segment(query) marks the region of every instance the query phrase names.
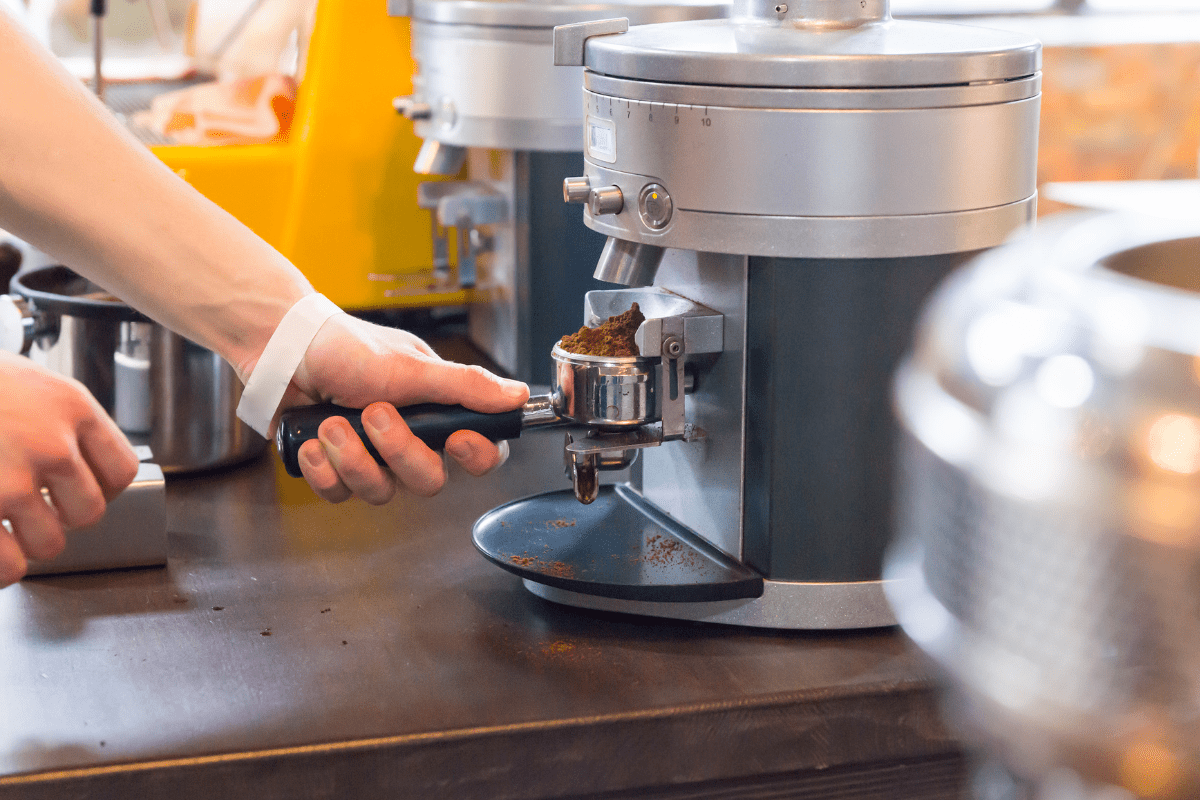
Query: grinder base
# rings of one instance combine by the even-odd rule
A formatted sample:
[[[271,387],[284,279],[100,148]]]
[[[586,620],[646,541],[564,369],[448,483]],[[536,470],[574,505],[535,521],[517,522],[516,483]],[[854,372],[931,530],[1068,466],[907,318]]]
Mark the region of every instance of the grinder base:
[[[627,484],[603,486],[594,504],[581,505],[570,490],[550,492],[501,505],[477,520],[473,532],[474,545],[493,563],[521,577],[528,591],[550,601],[571,606],[637,615],[777,629],[846,629],[890,626],[896,623],[884,595],[884,581],[832,582],[794,582],[765,579],[756,571],[724,554],[649,502]]]
[[[582,506],[570,490],[551,492],[503,504],[478,519],[472,532],[475,545],[489,560],[525,579],[564,590],[622,600],[676,604],[753,598],[762,595],[763,580],[759,574],[725,555],[649,503],[627,485],[603,486],[595,502]]]

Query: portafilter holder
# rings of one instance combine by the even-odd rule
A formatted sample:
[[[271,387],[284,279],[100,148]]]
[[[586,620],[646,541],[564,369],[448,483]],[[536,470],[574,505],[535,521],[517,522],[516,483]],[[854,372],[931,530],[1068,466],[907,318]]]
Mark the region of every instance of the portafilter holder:
[[[613,357],[572,354],[556,346],[552,352],[554,381],[550,394],[532,396],[522,408],[496,414],[480,413],[455,405],[421,404],[398,409],[413,433],[434,450],[442,450],[448,437],[457,430],[474,430],[494,440],[517,438],[525,428],[568,425],[586,429],[576,445],[573,433],[566,444],[568,474],[572,474],[580,502],[591,502],[597,489],[595,470],[622,469],[630,465],[637,448],[658,442],[652,433],[634,434],[610,443],[603,438],[605,434],[627,433],[660,420],[657,386],[660,357]],[[378,463],[385,463],[362,427],[361,410],[328,403],[285,410],[276,435],[278,449],[290,475],[300,476],[298,449],[306,441],[316,437],[321,423],[331,416],[345,417]],[[586,473],[580,486],[580,468]]]

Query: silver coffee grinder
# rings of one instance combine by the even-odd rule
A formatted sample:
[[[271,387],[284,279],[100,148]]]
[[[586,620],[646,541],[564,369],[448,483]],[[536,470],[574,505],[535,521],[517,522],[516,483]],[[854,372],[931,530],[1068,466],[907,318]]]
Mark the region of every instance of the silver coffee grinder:
[[[505,504],[477,521],[473,539],[486,557],[520,576],[533,594],[568,605],[655,616],[777,628],[859,628],[893,624],[881,577],[883,553],[891,534],[894,436],[889,384],[925,296],[954,267],[1033,220],[1036,205],[1035,172],[1040,93],[1040,44],[1022,35],[954,24],[891,20],[887,0],[738,0],[731,18],[633,26],[620,19],[567,25],[554,30],[556,63],[584,67],[584,175],[564,182],[567,201],[584,203],[583,223],[607,237],[594,277],[633,288],[589,292],[583,322],[593,326],[637,302],[647,318],[637,333],[640,356],[606,359],[554,351],[553,405],[587,424],[567,436],[564,458],[575,487]],[[596,487],[596,470],[632,464],[632,481]]]
[[[412,96],[397,98],[395,108],[411,120],[424,143],[413,169],[421,174],[464,177],[455,181],[432,181],[419,185],[418,206],[430,210],[436,274],[448,285],[474,288],[469,309],[469,336],[498,366],[519,379],[544,384],[550,382],[547,354],[556,339],[578,324],[578,308],[586,291],[604,286],[590,275],[604,242],[557,200],[562,179],[582,169],[581,69],[556,69],[552,60],[552,38],[555,25],[619,16],[643,24],[724,16],[728,0],[608,0],[604,2],[495,0],[389,0],[389,14],[412,17],[412,49],[418,68]]]

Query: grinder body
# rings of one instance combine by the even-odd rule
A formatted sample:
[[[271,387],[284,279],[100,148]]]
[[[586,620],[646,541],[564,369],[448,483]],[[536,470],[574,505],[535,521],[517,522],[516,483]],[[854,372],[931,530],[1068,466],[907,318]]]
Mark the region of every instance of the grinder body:
[[[882,561],[892,530],[895,428],[890,410],[890,381],[924,300],[938,282],[971,254],[998,244],[1035,216],[1040,44],[1023,36],[960,26],[891,20],[886,2],[802,2],[788,5],[736,2],[730,19],[642,26],[615,33],[611,24],[560,29],[559,63],[584,65],[584,174],[564,185],[566,199],[583,202],[585,225],[610,237],[594,274],[599,279],[652,288],[711,309],[724,318],[720,350],[682,356],[697,378],[684,415],[704,436],[645,449],[628,493],[682,527],[681,540],[699,552],[714,547],[733,568],[748,568],[762,578],[758,596],[685,603],[666,591],[658,601],[616,597],[610,587],[571,586],[526,574],[526,586],[543,597],[579,606],[735,624],[788,628],[858,628],[895,622],[883,592]]]

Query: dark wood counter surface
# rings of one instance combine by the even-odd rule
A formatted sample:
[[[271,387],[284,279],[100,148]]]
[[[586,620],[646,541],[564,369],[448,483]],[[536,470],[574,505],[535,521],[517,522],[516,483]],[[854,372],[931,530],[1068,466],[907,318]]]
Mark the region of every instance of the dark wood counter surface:
[[[928,668],[896,630],[799,634],[593,613],[550,604],[526,592],[517,578],[483,560],[469,540],[473,519],[504,500],[563,486],[560,432],[542,432],[513,443],[513,458],[500,472],[479,480],[452,468],[447,489],[432,501],[400,496],[386,507],[323,504],[301,481],[285,477],[274,453],[230,472],[168,481],[171,560],[166,568],[34,579],[0,592],[0,797],[344,798],[614,798],[955,797],[962,784],[961,758],[939,719]]]

